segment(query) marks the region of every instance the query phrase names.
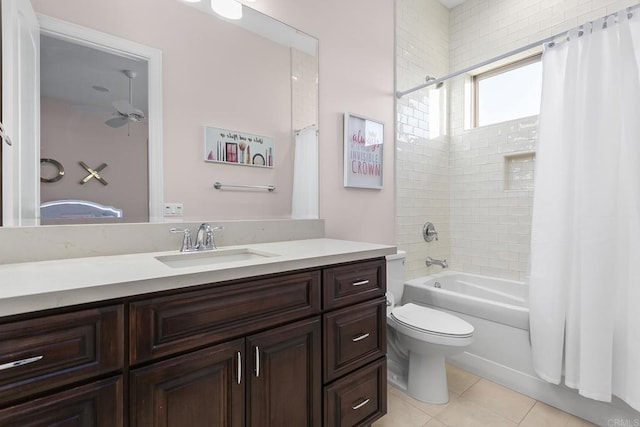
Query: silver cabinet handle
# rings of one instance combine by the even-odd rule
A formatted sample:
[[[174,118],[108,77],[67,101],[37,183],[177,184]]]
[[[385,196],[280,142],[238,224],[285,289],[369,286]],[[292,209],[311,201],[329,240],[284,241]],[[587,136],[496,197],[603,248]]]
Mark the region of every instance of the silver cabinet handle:
[[[361,408],[370,402],[370,399],[367,399],[352,407],[353,410],[356,410]]]
[[[32,363],[36,362],[44,358],[41,354],[40,356],[37,356],[24,359],[16,361],[5,363],[1,365],[0,366],[0,371]]]
[[[352,338],[352,342],[357,342],[365,339],[369,337],[370,335],[369,333],[365,333],[358,336]]]
[[[242,372],[242,357],[240,352],[237,352],[237,384],[241,384]]]
[[[360,280],[362,281],[357,281],[352,283],[352,286],[360,286],[369,284],[370,281],[368,280]]]
[[[255,369],[255,373],[256,377],[259,377],[260,373],[260,351],[258,346],[256,346],[255,349],[255,362],[256,366]]]

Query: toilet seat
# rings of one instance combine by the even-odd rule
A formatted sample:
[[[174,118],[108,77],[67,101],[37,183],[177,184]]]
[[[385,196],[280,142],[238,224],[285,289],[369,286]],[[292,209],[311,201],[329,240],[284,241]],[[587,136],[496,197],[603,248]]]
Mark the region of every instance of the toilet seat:
[[[402,332],[417,339],[444,345],[467,345],[471,340],[473,335],[474,329],[472,325],[458,317],[445,312],[411,303],[396,307],[392,310],[389,316],[392,325]]]

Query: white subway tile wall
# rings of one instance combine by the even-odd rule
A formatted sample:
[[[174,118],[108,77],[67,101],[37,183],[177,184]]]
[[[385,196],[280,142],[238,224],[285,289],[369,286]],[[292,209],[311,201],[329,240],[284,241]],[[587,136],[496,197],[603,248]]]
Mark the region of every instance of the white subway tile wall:
[[[451,183],[451,267],[467,272],[524,281],[528,268],[533,188],[533,171],[520,171],[517,165],[532,163],[531,151],[535,150],[535,135],[530,132],[537,124],[537,116],[468,130],[460,129],[451,137],[450,179]],[[462,85],[457,81],[452,84],[453,92]],[[518,185],[518,188],[508,188],[509,185]],[[527,184],[521,180],[528,176]],[[452,103],[451,108],[461,108]]]
[[[586,22],[638,3],[638,0],[468,0],[451,10],[450,19],[450,62],[452,71],[463,68],[571,28]]]
[[[408,278],[419,277],[429,271],[423,263],[427,255],[437,259],[450,259],[449,139],[447,135],[436,136],[434,131],[429,129],[429,123],[442,120],[430,115],[443,114],[446,88],[436,91],[422,90],[401,98],[397,103],[396,160],[396,242],[399,248],[407,251],[406,273]],[[396,86],[398,90],[410,88],[424,82],[427,75],[440,76],[448,73],[449,43],[449,11],[436,0],[397,0],[396,5]],[[439,240],[426,243],[422,237],[422,226],[427,221],[434,223],[440,235]],[[435,273],[441,268],[436,266],[429,269]]]
[[[529,152],[527,153],[509,155],[505,155],[505,190],[532,190],[534,187],[535,152]]]
[[[317,111],[318,107],[318,59],[299,50],[295,49],[291,49],[292,73],[292,99],[295,103],[292,106],[292,123],[293,129],[300,129],[318,123]]]
[[[448,112],[444,101],[440,113],[449,116],[441,121],[450,125],[444,136],[431,139],[429,97],[435,92],[424,89],[398,100],[396,169],[397,201],[397,245],[408,252],[407,279],[431,273],[423,264],[424,257],[447,258],[452,269],[525,281],[528,271],[533,185],[531,152],[535,152],[537,137],[537,116],[469,130],[469,78],[462,76],[448,82],[442,90],[448,90]],[[397,0],[396,49],[397,89],[403,90],[420,84],[428,73],[437,77],[474,64],[604,15],[637,4],[637,0],[468,0],[449,11],[434,0]],[[439,242],[425,243],[421,237],[422,223],[428,220],[435,224],[440,234]]]

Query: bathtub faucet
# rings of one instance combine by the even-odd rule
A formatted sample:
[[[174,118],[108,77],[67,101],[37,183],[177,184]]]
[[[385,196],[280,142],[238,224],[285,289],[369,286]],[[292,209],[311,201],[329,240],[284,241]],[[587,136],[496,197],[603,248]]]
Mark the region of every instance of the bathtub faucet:
[[[433,265],[438,265],[442,267],[443,269],[448,268],[448,265],[446,259],[444,260],[440,260],[434,259],[430,257],[426,257],[425,262],[426,266],[429,267]]]

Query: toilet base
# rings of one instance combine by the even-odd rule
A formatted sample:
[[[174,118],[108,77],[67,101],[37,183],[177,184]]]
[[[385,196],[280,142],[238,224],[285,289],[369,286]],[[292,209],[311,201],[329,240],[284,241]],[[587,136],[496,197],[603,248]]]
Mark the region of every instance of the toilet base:
[[[424,402],[435,404],[446,404],[449,400],[449,396],[445,365],[445,359],[443,355],[427,355],[411,352],[409,356],[409,371],[407,388],[407,392],[411,397]]]

